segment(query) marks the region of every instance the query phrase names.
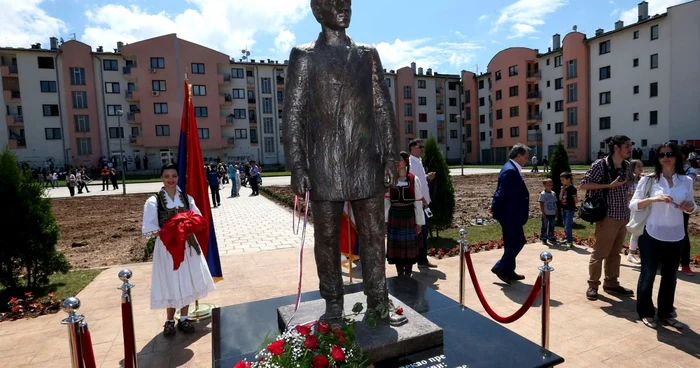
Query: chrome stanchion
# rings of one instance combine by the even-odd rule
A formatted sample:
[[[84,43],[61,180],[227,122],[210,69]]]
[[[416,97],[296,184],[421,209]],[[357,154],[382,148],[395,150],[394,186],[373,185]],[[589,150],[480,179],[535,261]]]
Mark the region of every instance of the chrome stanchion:
[[[122,291],[121,300],[122,305],[128,304],[130,319],[129,321],[123,321],[123,323],[130,323],[131,327],[131,333],[130,340],[131,350],[133,353],[133,367],[138,368],[138,361],[136,352],[135,333],[135,328],[133,316],[133,309],[131,303],[132,300],[131,295],[131,289],[135,286],[129,282],[133,272],[129,269],[124,269],[118,272],[118,279],[124,283],[118,288]],[[124,336],[124,340],[125,344],[129,343],[127,336]],[[127,350],[125,345],[125,347],[125,353]],[[124,366],[127,366],[126,361]],[[126,360],[128,357],[124,356]]]
[[[541,280],[542,280],[541,290],[542,306],[541,304],[542,314],[542,340],[541,344],[544,349],[549,349],[549,336],[550,314],[550,273],[555,270],[549,264],[552,260],[552,253],[545,251],[540,254],[540,258],[544,263],[544,265],[539,267]]]
[[[69,343],[71,359],[71,368],[83,368],[84,366],[82,355],[80,336],[80,323],[84,320],[84,316],[77,314],[77,311],[80,307],[80,300],[75,297],[69,297],[62,302],[62,310],[68,314],[68,317],[64,319],[61,323],[68,326]]]
[[[460,229],[459,234],[460,234],[460,238],[458,242],[460,245],[459,251],[460,265],[459,288],[459,301],[461,306],[464,306],[464,300],[465,278],[465,261],[464,256],[465,252],[469,252],[468,246],[468,242],[466,239],[467,229]]]

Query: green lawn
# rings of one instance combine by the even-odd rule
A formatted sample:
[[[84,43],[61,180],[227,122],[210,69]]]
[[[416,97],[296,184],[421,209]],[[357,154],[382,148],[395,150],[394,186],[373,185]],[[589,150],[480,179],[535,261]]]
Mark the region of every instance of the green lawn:
[[[41,298],[46,297],[51,292],[55,293],[55,299],[64,299],[76,295],[92,281],[96,277],[103,271],[101,270],[78,270],[72,271],[65,274],[55,274],[49,278],[49,285],[35,290],[31,290],[35,298]],[[29,290],[24,289],[16,290],[11,290],[0,287],[0,312],[7,311],[7,302],[13,297],[24,298],[24,292]]]

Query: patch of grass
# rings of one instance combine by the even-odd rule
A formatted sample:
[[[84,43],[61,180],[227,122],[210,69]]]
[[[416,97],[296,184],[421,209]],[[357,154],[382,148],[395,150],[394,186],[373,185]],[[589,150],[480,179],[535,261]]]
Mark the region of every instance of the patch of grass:
[[[53,291],[56,299],[64,299],[76,295],[98,276],[104,270],[77,270],[62,274],[56,274],[49,277],[49,283],[47,286],[32,290],[22,289],[13,290],[0,287],[0,313],[8,310],[7,302],[13,297],[24,298],[25,291],[31,291],[36,298],[44,297]]]
[[[287,171],[265,171],[261,172],[261,174],[262,177],[271,177],[286,176],[290,176],[291,174],[291,172]]]

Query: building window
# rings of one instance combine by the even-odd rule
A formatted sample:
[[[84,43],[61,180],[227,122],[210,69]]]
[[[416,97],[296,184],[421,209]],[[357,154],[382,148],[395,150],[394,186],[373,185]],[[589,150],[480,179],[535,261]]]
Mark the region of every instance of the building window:
[[[235,129],[235,136],[234,134],[235,139],[247,139],[247,135],[248,131],[245,129]]]
[[[155,126],[156,130],[156,136],[170,136],[170,132],[169,125],[157,125]]]
[[[389,78],[385,78],[385,80],[387,87],[389,87],[390,89],[391,85],[391,79]]]
[[[573,83],[568,85],[567,90],[567,103],[576,102],[577,100],[577,83]]]
[[[103,70],[106,71],[118,71],[118,60],[112,59],[106,59],[104,60],[103,61]]]
[[[497,90],[496,93],[496,100],[501,100],[502,98],[502,90]]]
[[[643,147],[647,147],[648,143],[647,139],[642,139],[641,142],[641,146]]]
[[[479,106],[484,106],[485,104],[485,99],[484,97],[480,97],[479,100]]]
[[[206,91],[206,86],[204,85],[193,85],[192,87],[192,91],[194,96],[206,96],[207,92]]]
[[[232,98],[237,99],[244,99],[246,98],[246,94],[244,89],[233,89],[232,92]]]
[[[485,132],[480,132],[480,141],[484,141],[486,140],[486,136]]]
[[[267,98],[263,98],[263,113],[267,114],[271,114],[273,110],[272,107],[272,98],[266,97]]]
[[[164,69],[165,67],[165,65],[164,58],[160,57],[151,57],[150,60],[151,68],[154,69]]]
[[[500,139],[503,138],[503,130],[502,128],[498,128],[496,131],[496,139]]]
[[[575,60],[569,60],[567,63],[567,79],[577,78],[577,60],[573,59]]]
[[[427,105],[427,98],[425,97],[418,97],[418,105],[423,106]]]
[[[167,91],[166,90],[166,81],[164,80],[152,80],[152,91],[157,92]],[[196,93],[193,94],[197,95]],[[194,86],[197,87],[199,86]]]
[[[249,129],[249,134],[250,140],[249,140],[251,144],[258,144],[257,131],[256,129],[251,129],[253,128]]]
[[[168,107],[167,103],[154,103],[154,114],[167,114],[168,112]]]
[[[425,89],[426,87],[426,81],[424,80],[418,80],[418,83],[417,84],[419,89]]]
[[[273,134],[274,132],[274,123],[273,118],[265,117],[267,118],[263,118],[263,133],[266,134]]]
[[[419,138],[423,139],[427,139],[428,138],[428,134],[427,130],[419,130]]]
[[[107,105],[107,112],[108,116],[117,116],[117,111],[123,110],[121,105]]]
[[[411,87],[409,86],[405,86],[403,89],[403,95],[404,99],[410,99],[412,94],[411,93]]]
[[[412,111],[412,104],[408,103],[405,103],[404,106],[404,115],[408,117],[409,116],[413,116]]]
[[[56,81],[40,81],[40,86],[42,94],[43,93],[53,93],[57,92],[57,86]]]
[[[510,130],[510,137],[519,137],[519,127],[511,127]]]
[[[413,134],[414,131],[413,122],[412,120],[406,120],[405,123],[405,134]]]
[[[612,41],[609,40],[599,43],[599,53],[600,55],[610,53],[611,49],[611,42]]]
[[[427,122],[427,114],[425,113],[419,113],[419,122]]]
[[[654,83],[650,83],[650,97],[657,97],[658,95],[658,82],[652,82]]]
[[[566,125],[570,126],[577,125],[578,125],[578,107],[570,107],[566,109],[566,114],[568,118],[567,121]]]
[[[639,86],[637,85],[633,87],[633,94],[638,94],[639,92]]]
[[[638,58],[634,58],[633,61],[633,67],[638,67],[639,65],[639,60]]]
[[[495,72],[495,80],[499,80],[503,77],[502,76],[501,70],[499,70]]]
[[[558,78],[556,79],[555,80],[555,90],[563,89],[563,78]]]
[[[87,115],[75,115],[74,117],[75,129],[76,132],[80,132],[84,133],[86,132],[90,132],[89,121],[89,116]]]
[[[638,39],[639,37],[639,31],[637,30],[638,31],[634,31],[633,35],[633,39]]]
[[[510,107],[510,117],[515,117],[519,116],[519,107],[517,106],[513,106],[515,107]]]
[[[261,92],[264,94],[271,94],[271,88],[272,82],[271,78],[261,78]]]
[[[244,70],[241,68],[232,68],[231,71],[232,78],[241,79],[245,78],[244,77]]]
[[[277,100],[279,104],[283,104],[284,100],[284,92],[282,91],[277,91]]]
[[[124,132],[123,128],[117,127],[109,127],[109,138],[112,139],[123,139],[124,137]]]
[[[503,115],[502,112],[503,112],[502,109],[498,109],[497,111],[496,109],[496,120],[501,120]]]
[[[485,124],[486,120],[486,116],[483,114],[479,116],[480,124]]]
[[[658,123],[658,111],[650,111],[650,125],[657,125]]]
[[[203,63],[192,63],[191,66],[192,74],[205,74],[205,64]]]
[[[234,119],[245,119],[246,117],[246,110],[244,109],[234,109],[233,111]],[[252,119],[252,116],[251,117]]]
[[[455,98],[449,98],[448,101],[449,106],[457,106],[457,99]]]
[[[562,65],[562,56],[560,55],[554,57],[554,67],[561,67]]]
[[[657,25],[655,25],[651,27],[651,40],[655,40],[659,38],[659,26]]]
[[[548,79],[546,82],[546,87],[549,88],[550,86],[550,82]]]
[[[563,100],[557,100],[559,101],[555,101],[555,112],[558,112],[563,111]]]
[[[467,153],[472,153],[472,141],[467,141],[466,143],[466,147]]]
[[[650,57],[650,69],[654,69],[658,68],[658,54],[652,54]]]
[[[77,138],[76,140],[77,154],[80,155],[91,155],[92,153],[91,138]]]
[[[74,109],[86,109],[87,107],[87,92],[83,91],[74,91],[70,94],[72,94],[72,104]]]
[[[602,130],[607,130],[611,128],[611,118],[609,117],[603,117],[599,118],[599,129]]]
[[[555,123],[555,134],[563,134],[564,130],[563,126],[563,122],[557,122],[559,123]]]
[[[471,124],[466,124],[466,137],[469,138],[472,136],[472,128]]]
[[[602,105],[610,104],[611,102],[611,92],[609,91],[607,92],[603,92],[599,94],[599,104]]]
[[[195,107],[195,116],[198,117],[208,117],[208,108],[206,107]]]
[[[54,58],[52,57],[39,57],[37,58],[38,62],[38,68],[41,69],[54,69]]]
[[[567,148],[577,148],[578,144],[578,132],[574,131],[571,131],[567,133]]]
[[[509,88],[509,96],[512,97],[518,96],[518,86],[513,86]]]
[[[110,94],[116,94],[120,93],[120,84],[116,82],[106,82],[105,85],[105,93]]]
[[[457,82],[451,82],[453,81],[449,82],[448,83],[448,90],[456,90],[457,88]]]
[[[46,140],[56,140],[61,139],[61,129],[59,128],[45,128],[45,136]]]
[[[509,75],[510,77],[519,75],[518,74],[518,66],[516,65],[509,67]]]
[[[634,114],[633,112],[633,121],[638,121],[639,119],[639,113],[635,112]]]
[[[483,80],[479,80],[478,83],[478,87],[479,89],[483,89],[484,87],[484,80],[482,79]]]
[[[84,85],[86,84],[85,79],[85,69],[83,68],[70,68],[71,81],[71,85]]]
[[[198,128],[198,138],[201,139],[209,139],[210,137],[208,128]]]
[[[265,153],[274,153],[275,151],[275,146],[274,137],[265,137],[264,140],[264,147]]]
[[[611,78],[611,67],[609,66],[604,66],[606,67],[601,67],[599,70],[599,79],[602,80]]]

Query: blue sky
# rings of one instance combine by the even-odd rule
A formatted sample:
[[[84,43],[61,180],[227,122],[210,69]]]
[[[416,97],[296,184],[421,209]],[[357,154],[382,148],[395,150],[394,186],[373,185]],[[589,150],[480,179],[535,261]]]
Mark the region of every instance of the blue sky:
[[[385,69],[397,69],[414,61],[420,66],[444,73],[458,73],[462,70],[484,72],[492,56],[504,48],[515,46],[537,48],[543,51],[551,46],[551,37],[555,32],[564,35],[577,25],[579,31],[592,35],[597,28],[612,29],[615,21],[622,19],[627,24],[635,20],[638,0],[492,0],[488,1],[458,0],[356,0],[353,4],[353,17],[349,33],[357,42],[373,44],[378,47]],[[4,23],[0,30],[0,46],[27,46],[38,41],[46,46],[49,37],[76,38],[95,47],[102,45],[107,49],[115,48],[117,40],[127,43],[174,32],[182,38],[219,50],[237,58],[244,47],[251,51],[251,58],[285,60],[292,45],[309,42],[317,37],[319,28],[309,9],[309,0],[128,0],[119,2],[115,0],[0,0]],[[688,0],[648,0],[650,15],[664,12],[668,7]]]

